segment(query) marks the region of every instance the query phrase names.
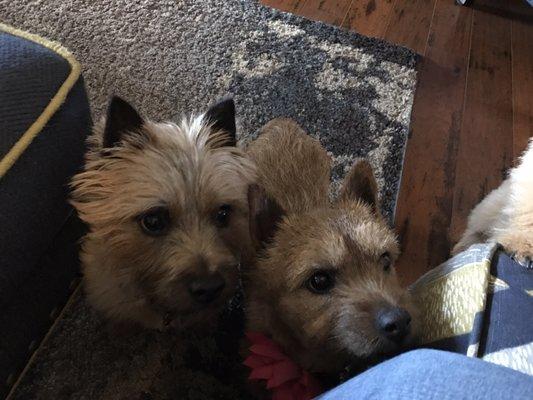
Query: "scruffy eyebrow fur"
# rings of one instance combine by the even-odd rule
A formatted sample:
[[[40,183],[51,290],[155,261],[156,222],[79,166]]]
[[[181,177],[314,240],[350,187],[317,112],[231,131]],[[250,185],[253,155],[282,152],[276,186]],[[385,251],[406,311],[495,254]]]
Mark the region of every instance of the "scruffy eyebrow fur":
[[[167,202],[191,207],[195,204],[187,204],[184,193],[191,192],[200,197],[207,191],[213,192],[229,200],[243,201],[242,195],[237,189],[254,179],[254,166],[238,148],[216,147],[217,143],[223,140],[224,132],[215,134],[215,140],[208,140],[212,133],[201,117],[183,119],[180,124],[146,122],[140,134],[127,135],[121,146],[109,149],[107,156],[101,157],[101,134],[104,124],[100,123],[90,141],[90,150],[87,155],[85,171],[77,175],[72,182],[72,203],[77,208],[81,218],[92,224],[104,224],[116,219],[129,218],[153,205]],[[229,175],[233,179],[225,179]]]

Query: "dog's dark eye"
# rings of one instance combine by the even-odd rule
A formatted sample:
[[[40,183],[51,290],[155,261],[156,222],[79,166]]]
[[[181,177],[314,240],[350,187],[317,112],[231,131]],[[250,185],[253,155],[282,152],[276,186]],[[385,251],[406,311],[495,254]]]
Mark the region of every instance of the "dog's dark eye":
[[[144,232],[149,235],[156,236],[161,235],[165,233],[168,227],[170,222],[170,218],[168,209],[164,207],[159,207],[150,210],[142,215],[139,220],[139,224]]]
[[[332,273],[328,271],[317,271],[308,279],[307,284],[307,288],[312,292],[318,294],[325,294],[333,288],[334,284],[334,277]]]
[[[385,272],[388,272],[391,268],[392,264],[392,260],[389,252],[384,252],[380,257],[380,261],[379,259],[380,264]]]
[[[232,207],[229,205],[225,204],[220,206],[215,215],[215,221],[217,226],[221,228],[227,227],[229,223],[230,216],[232,211]]]

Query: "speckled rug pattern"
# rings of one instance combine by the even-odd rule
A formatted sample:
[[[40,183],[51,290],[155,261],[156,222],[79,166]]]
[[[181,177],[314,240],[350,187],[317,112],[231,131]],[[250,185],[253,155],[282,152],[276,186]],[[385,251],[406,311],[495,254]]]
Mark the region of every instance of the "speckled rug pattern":
[[[273,117],[286,116],[294,118],[312,135],[320,140],[334,158],[333,189],[357,157],[367,157],[374,166],[378,178],[385,215],[392,216],[398,188],[416,81],[416,55],[407,49],[264,7],[254,0],[98,0],[0,0],[0,21],[60,42],[72,51],[81,63],[93,114],[97,118],[101,115],[111,94],[118,94],[136,106],[143,115],[157,120],[177,119],[184,113],[203,110],[218,97],[233,95],[237,106],[239,139],[244,143],[253,139],[261,126]],[[71,302],[14,394],[14,399],[175,399],[246,398],[237,361],[226,351],[219,351],[220,344],[229,341],[215,337],[195,339],[187,351],[177,350],[175,337],[147,332],[128,339],[109,337],[98,318],[86,305],[79,293]]]

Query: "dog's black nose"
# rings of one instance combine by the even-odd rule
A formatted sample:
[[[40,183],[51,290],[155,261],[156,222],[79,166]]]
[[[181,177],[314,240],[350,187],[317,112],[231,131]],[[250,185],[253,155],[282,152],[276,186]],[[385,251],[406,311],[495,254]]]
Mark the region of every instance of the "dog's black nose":
[[[223,290],[225,286],[225,281],[221,274],[215,273],[210,275],[197,278],[190,282],[188,286],[189,291],[194,300],[202,304],[206,304],[211,302],[217,298]]]
[[[378,311],[376,318],[377,327],[382,335],[396,344],[401,344],[410,331],[411,316],[405,309],[397,307],[387,307],[389,308],[384,308]]]

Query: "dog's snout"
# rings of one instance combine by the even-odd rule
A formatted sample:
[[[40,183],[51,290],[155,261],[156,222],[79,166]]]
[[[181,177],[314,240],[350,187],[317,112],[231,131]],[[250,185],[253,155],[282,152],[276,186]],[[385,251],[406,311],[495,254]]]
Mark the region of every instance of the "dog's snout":
[[[218,273],[208,275],[197,278],[190,282],[188,286],[189,292],[195,301],[202,304],[207,304],[213,301],[220,295],[224,288],[226,283],[222,275]]]
[[[382,335],[391,341],[397,344],[401,344],[406,337],[410,332],[411,315],[405,309],[398,307],[387,307],[379,310],[376,316],[376,321],[377,327],[381,335]]]

